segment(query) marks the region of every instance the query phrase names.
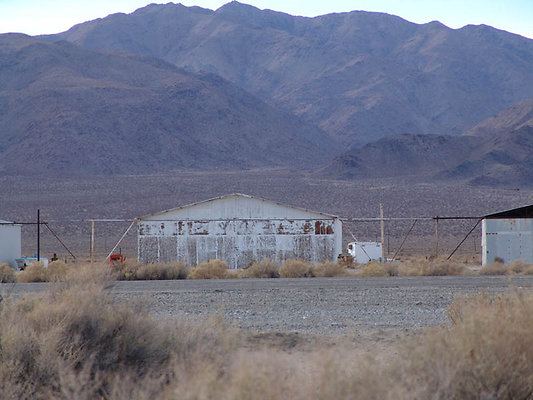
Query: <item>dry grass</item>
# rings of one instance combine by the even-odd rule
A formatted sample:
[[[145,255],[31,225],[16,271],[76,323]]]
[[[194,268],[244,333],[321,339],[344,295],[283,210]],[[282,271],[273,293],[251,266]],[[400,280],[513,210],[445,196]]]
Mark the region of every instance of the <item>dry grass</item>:
[[[126,259],[124,263],[116,262],[111,263],[110,267],[116,280],[136,280],[137,272],[142,265],[142,264],[135,260]]]
[[[10,265],[6,263],[2,263],[1,265],[0,263],[0,283],[12,283],[16,281],[15,270],[9,266]]]
[[[280,268],[279,273],[282,278],[292,278],[313,277],[313,265],[305,260],[298,260],[286,260]]]
[[[362,266],[360,271],[359,271],[358,275],[364,277],[381,277],[390,276],[389,272],[388,272],[386,263],[380,263],[377,261],[370,261]]]
[[[517,259],[505,265],[502,261],[498,260],[481,268],[480,273],[482,275],[533,275],[533,264],[527,263],[521,259]]]
[[[339,277],[348,276],[346,263],[338,262],[323,262],[315,265],[313,271],[313,275],[317,277]]]
[[[44,295],[27,297],[17,300],[9,298],[3,301],[0,313],[0,391],[2,399],[69,399],[148,398],[163,393],[162,383],[180,381],[181,377],[175,375],[174,367],[178,365],[190,368],[207,363],[223,364],[225,353],[231,349],[238,337],[236,333],[230,333],[218,318],[200,323],[184,320],[174,322],[157,320],[141,309],[128,305],[115,303],[103,290],[107,278],[111,276],[109,268],[102,266],[92,267],[84,266],[77,271],[76,278],[69,274],[66,279],[66,284]]]
[[[494,262],[486,265],[482,267],[480,271],[479,270],[480,275],[505,275],[509,273],[510,271],[509,267],[504,264],[503,262],[496,261]]]
[[[399,263],[398,268],[398,274],[402,276],[456,276],[465,275],[468,271],[468,270],[465,264],[460,262],[451,261],[444,258],[433,258],[425,259],[415,258]]]
[[[192,268],[191,272],[189,275],[189,279],[223,279],[228,278],[228,267],[226,262],[216,259],[201,263],[196,267]]]
[[[69,270],[69,266],[64,262],[60,260],[57,260],[49,263],[47,270],[47,281],[53,281],[51,282],[60,281],[64,281],[66,278]]]
[[[32,282],[48,282],[48,272],[46,267],[45,269],[43,262],[34,262],[23,270],[17,274],[17,282],[29,283]]]
[[[187,279],[191,269],[183,262],[169,262],[171,263],[147,264],[141,265],[136,271],[135,278],[139,280],[170,280]]]
[[[522,259],[518,259],[513,261],[508,264],[508,267],[512,273],[516,274],[527,275],[533,275],[533,263],[527,263],[523,260]]]
[[[199,323],[181,317],[176,320],[156,320],[141,308],[116,302],[102,289],[112,274],[108,266],[80,266],[67,272],[64,285],[55,288],[47,294],[19,299],[7,298],[0,304],[0,391],[2,399],[175,399],[291,399],[298,400],[399,399],[533,399],[533,293],[515,291],[495,298],[484,294],[456,299],[448,311],[449,323],[390,344],[388,348],[374,346],[366,353],[353,338],[325,340],[319,338],[303,347],[276,345],[293,339],[295,335],[255,335],[255,341],[245,340],[245,334],[223,324],[220,315]]]
[[[419,340],[402,349],[399,357],[405,359],[401,385],[404,392],[412,394],[413,398],[486,399],[533,399],[533,350],[531,333],[533,328],[533,296],[518,293],[492,298],[485,294],[456,300],[449,310],[451,325],[448,329],[442,328],[431,330]]]
[[[243,270],[242,275],[243,278],[276,278],[280,277],[279,271],[280,267],[278,262],[270,260],[271,259],[267,258],[260,261],[257,261],[253,263],[247,268]]]
[[[114,262],[110,265],[116,280],[164,280],[187,279],[191,269],[184,263],[180,261],[164,263],[142,264],[135,260],[127,260],[123,263]]]

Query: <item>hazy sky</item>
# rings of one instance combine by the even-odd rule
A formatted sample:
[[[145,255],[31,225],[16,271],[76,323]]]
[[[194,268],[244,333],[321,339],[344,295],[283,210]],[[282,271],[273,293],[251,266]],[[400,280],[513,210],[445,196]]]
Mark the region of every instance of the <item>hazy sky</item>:
[[[243,0],[240,2],[254,5],[262,9],[266,8],[289,13],[294,15],[313,16],[336,12],[344,12],[354,10],[377,11],[397,15],[412,22],[421,23],[437,20],[452,28],[458,28],[468,24],[486,24],[531,38],[533,38],[533,0],[319,0]],[[106,16],[111,13],[120,12],[129,13],[154,1],[146,0],[0,0],[0,33],[9,32],[21,32],[29,34],[56,33],[66,30],[74,24]],[[228,0],[183,0],[182,4],[189,6],[196,5],[206,8],[215,9],[228,2]]]

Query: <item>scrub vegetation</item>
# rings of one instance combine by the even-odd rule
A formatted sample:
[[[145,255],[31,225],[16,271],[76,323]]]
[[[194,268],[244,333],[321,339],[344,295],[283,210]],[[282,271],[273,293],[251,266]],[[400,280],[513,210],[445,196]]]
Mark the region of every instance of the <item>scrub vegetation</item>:
[[[281,265],[277,262],[267,258],[260,261],[254,261],[247,269],[229,270],[226,262],[216,259],[201,263],[197,266],[189,266],[182,262],[144,264],[129,260],[123,263],[114,263],[110,265],[113,279],[118,280],[167,280],[190,279],[228,279],[251,278],[297,278],[357,276],[364,277],[409,276],[449,276],[472,275],[533,275],[533,264],[518,260],[505,264],[497,261],[482,268],[474,263],[447,260],[443,258],[406,258],[405,260],[381,263],[376,261],[348,266],[343,261],[335,262],[325,261],[316,265],[304,260],[287,260]],[[59,260],[50,263],[47,268],[41,263],[34,263],[23,271],[16,272],[6,264],[0,265],[0,282],[48,282],[63,281],[70,271],[74,272],[80,268],[80,264],[67,264]]]
[[[414,335],[399,338],[385,346],[370,346],[363,348],[351,337],[301,337],[282,334],[268,335],[244,331],[223,323],[219,315],[199,322],[182,316],[171,319],[158,319],[148,314],[142,306],[116,301],[104,289],[114,273],[105,266],[83,266],[74,274],[67,270],[64,285],[52,287],[49,292],[17,298],[6,296],[0,304],[0,391],[3,399],[207,399],[378,399],[473,399],[484,398],[513,399],[533,399],[533,349],[531,338],[533,327],[533,294],[514,290],[494,298],[486,294],[457,298],[448,310],[448,321],[445,325],[423,330]]]

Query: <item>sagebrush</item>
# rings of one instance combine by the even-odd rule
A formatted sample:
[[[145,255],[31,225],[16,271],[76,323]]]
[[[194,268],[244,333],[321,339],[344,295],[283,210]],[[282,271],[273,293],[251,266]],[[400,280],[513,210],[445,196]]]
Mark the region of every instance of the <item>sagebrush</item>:
[[[260,261],[253,262],[248,268],[244,269],[243,274],[242,273],[243,278],[278,278],[280,275],[279,271],[280,267],[279,263],[266,258]]]
[[[298,259],[294,260],[290,259],[291,260],[286,260],[280,268],[279,271],[280,276],[284,278],[292,278],[313,277],[313,265],[307,261]]]
[[[226,262],[216,259],[205,262],[202,262],[192,269],[189,275],[189,279],[223,279],[229,277],[228,272],[228,266]]]
[[[183,316],[175,319],[157,319],[141,307],[116,300],[105,289],[113,274],[107,265],[81,267],[67,272],[64,285],[56,286],[47,293],[19,298],[6,297],[0,304],[0,391],[2,399],[176,399],[273,399],[288,398],[297,400],[392,399],[533,399],[533,393],[533,293],[517,290],[495,297],[484,294],[458,298],[448,309],[449,324],[428,329],[394,343],[385,351],[376,346],[367,352],[362,351],[357,339],[333,337],[334,345],[320,338],[315,339],[314,346],[300,350],[265,347],[262,343],[246,340],[251,334],[226,325],[221,315],[202,321],[192,321]],[[273,333],[272,337],[284,338],[282,333]],[[308,343],[312,338],[301,338]]]

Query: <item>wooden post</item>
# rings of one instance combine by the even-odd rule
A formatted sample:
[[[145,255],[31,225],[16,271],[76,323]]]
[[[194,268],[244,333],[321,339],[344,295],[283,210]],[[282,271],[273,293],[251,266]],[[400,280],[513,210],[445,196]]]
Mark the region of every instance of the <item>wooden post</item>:
[[[38,209],[37,212],[37,261],[40,261],[40,209]]]
[[[90,254],[91,260],[91,264],[95,263],[94,262],[94,240],[95,224],[95,220],[91,221],[91,252],[90,250],[91,256]]]
[[[380,209],[381,229],[381,234],[382,254],[382,262],[385,262],[385,256],[384,237],[384,211],[383,206],[384,205],[380,204]]]
[[[439,253],[439,219],[438,215],[435,219],[435,256],[438,257]]]

